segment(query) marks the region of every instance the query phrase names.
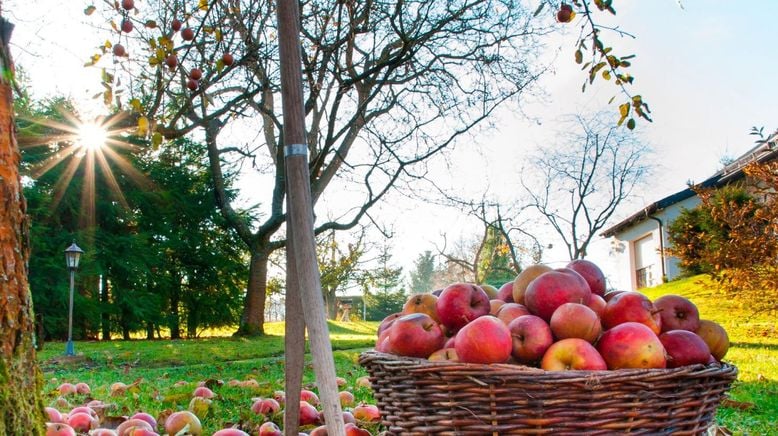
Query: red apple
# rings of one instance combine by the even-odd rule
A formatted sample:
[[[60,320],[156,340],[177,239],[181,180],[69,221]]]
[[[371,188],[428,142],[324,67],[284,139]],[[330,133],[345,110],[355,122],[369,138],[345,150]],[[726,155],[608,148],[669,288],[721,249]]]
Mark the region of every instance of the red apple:
[[[487,295],[491,300],[495,299],[498,299],[499,290],[495,287],[491,285],[487,284],[483,283],[485,284],[479,284],[478,286],[485,291]]]
[[[730,345],[728,335],[726,331],[721,325],[709,320],[700,320],[700,324],[696,332],[706,343],[710,350],[712,355],[716,360],[720,361],[726,354]]]
[[[95,418],[98,416],[95,410],[90,407],[86,406],[80,406],[72,409],[69,413],[69,415],[72,415],[76,413],[86,413]]]
[[[133,9],[134,7],[134,0],[122,0],[121,3],[121,5],[123,9],[128,11]]]
[[[364,429],[359,428],[355,423],[346,423],[344,427],[345,431],[345,436],[371,436],[370,432]]]
[[[363,376],[356,379],[355,384],[356,387],[368,388],[372,388],[372,387],[369,376]]]
[[[263,415],[267,416],[279,412],[281,408],[280,404],[275,399],[269,398],[264,399],[257,399],[252,405],[251,409],[254,413]]]
[[[556,342],[549,347],[543,356],[541,363],[541,368],[548,371],[577,370],[606,370],[607,366],[603,358],[594,347],[588,342],[582,339],[576,338],[567,338]]]
[[[490,310],[489,314],[495,316],[496,316],[499,309],[502,305],[507,304],[503,301],[498,299],[491,299],[490,302]]]
[[[443,348],[432,353],[428,358],[428,360],[433,361],[451,361],[458,362],[459,360],[455,348],[451,347],[452,348]]]
[[[306,389],[302,389],[300,393],[300,400],[305,401],[314,406],[319,405],[320,401],[318,395],[314,392],[310,390]]]
[[[172,413],[165,421],[164,424],[165,431],[172,436],[178,433],[188,426],[188,431],[190,434],[199,436],[202,432],[202,426],[198,417],[190,411],[180,411]]]
[[[700,324],[699,313],[696,305],[686,298],[678,295],[669,294],[658,298],[653,303],[655,308],[660,311],[661,323],[662,332],[673,330],[685,330],[693,332],[698,329]]]
[[[171,28],[174,32],[178,32],[181,28],[182,27],[182,23],[181,21],[177,19],[173,19],[171,22]]]
[[[328,432],[327,427],[326,425],[322,425],[320,426],[315,428],[307,435],[310,436],[328,436]]]
[[[512,355],[519,363],[526,364],[533,364],[541,359],[547,350],[554,341],[549,325],[542,319],[534,315],[524,315],[513,320],[508,325],[512,338]]]
[[[264,423],[260,426],[258,436],[282,436],[283,434],[278,426],[274,422],[269,421]]]
[[[45,411],[47,418],[47,422],[56,423],[64,423],[64,421],[62,415],[56,408],[50,407],[45,407]]]
[[[47,423],[45,436],[76,436],[76,432],[73,428],[66,424],[62,423]]]
[[[429,315],[422,313],[415,313],[401,317],[394,322],[391,328],[387,330],[386,345],[388,350],[393,353],[404,356],[426,358],[435,351],[443,347],[446,339],[440,327]]]
[[[520,316],[529,315],[530,313],[528,309],[524,305],[516,303],[505,303],[498,311],[496,316],[507,325],[514,319]]]
[[[67,424],[71,427],[77,432],[87,432],[92,429],[97,427],[98,422],[96,418],[89,413],[83,412],[77,412],[68,415]]]
[[[102,428],[98,428],[89,432],[89,436],[118,436],[118,434],[115,430],[111,429]],[[157,433],[153,433],[154,435],[159,436]],[[131,435],[134,436],[136,435]]]
[[[144,428],[148,430],[152,431],[157,427],[152,427],[148,422],[142,419],[134,418],[136,419],[131,418],[123,422],[116,428],[116,432],[118,436],[128,436],[131,430]]]
[[[125,33],[130,33],[133,29],[134,28],[133,24],[130,20],[126,19],[121,22],[121,31]]]
[[[77,392],[76,386],[74,384],[65,382],[67,383],[62,383],[58,388],[60,395],[64,396],[76,394]]]
[[[567,264],[567,268],[574,270],[582,276],[589,285],[592,293],[598,295],[603,296],[606,291],[606,279],[604,274],[600,268],[594,263],[585,259],[576,259]]]
[[[572,12],[565,9],[560,9],[557,13],[556,18],[557,16],[557,21],[561,23],[567,23],[571,21],[572,19]]]
[[[429,293],[411,295],[403,306],[403,314],[420,313],[424,313],[428,315],[437,322],[439,322],[436,307],[438,297]]]
[[[374,422],[380,422],[380,412],[377,406],[369,404],[361,404],[353,409],[353,413],[354,417],[359,421]]]
[[[303,426],[308,425],[316,425],[320,423],[320,417],[318,412],[314,406],[307,402],[300,400],[300,410],[299,425]]]
[[[607,302],[606,303],[616,296],[623,293],[628,291],[618,290],[615,290],[607,292],[603,295],[603,299]]]
[[[126,51],[125,47],[121,44],[115,44],[112,49],[114,56],[121,57],[125,56],[126,52]]]
[[[194,80],[197,81],[201,79],[203,74],[202,72],[203,71],[198,68],[192,68],[189,73],[189,77]]]
[[[187,88],[191,91],[195,91],[198,89],[199,85],[197,81],[191,78],[187,80],[187,85],[186,83]]]
[[[644,324],[652,330],[656,335],[660,334],[662,322],[660,313],[646,296],[638,292],[628,291],[617,295],[607,302],[603,315],[601,319],[603,326],[606,330],[626,322],[636,322]]]
[[[355,403],[355,399],[354,394],[348,391],[340,391],[338,394],[340,402],[342,408],[353,406]]]
[[[390,342],[389,344],[388,338],[391,328],[387,328],[379,334],[376,343],[375,347],[376,351],[385,353],[396,354],[390,347]]]
[[[659,338],[667,353],[667,368],[673,368],[695,364],[706,364],[711,356],[710,350],[704,340],[695,333],[685,330],[673,330],[661,334]]]
[[[249,434],[239,429],[235,428],[225,428],[227,429],[222,429],[215,432],[212,436],[250,436]]]
[[[512,286],[512,295],[514,302],[521,304],[525,304],[524,297],[527,288],[530,282],[545,272],[552,271],[552,268],[541,264],[534,264],[527,267],[520,272],[515,279]]]
[[[380,335],[385,330],[392,325],[395,320],[405,315],[403,312],[397,312],[399,313],[394,313],[387,316],[380,323],[377,331],[377,335]]]
[[[595,312],[586,305],[575,303],[565,303],[558,308],[552,315],[549,324],[552,332],[557,339],[575,338],[579,338],[593,344],[599,337],[602,332],[602,327],[599,318]]]
[[[644,324],[636,322],[625,322],[605,331],[597,344],[597,348],[607,364],[609,369],[636,368],[666,368],[665,350],[661,342],[654,332]]]
[[[343,411],[342,414],[344,423],[349,424],[347,423],[352,423],[356,424],[356,419],[351,412],[347,411]]]
[[[210,389],[204,386],[200,387],[197,387],[194,391],[192,395],[195,397],[200,397],[208,399],[211,399],[215,397],[215,396],[214,392]]]
[[[512,339],[510,330],[503,322],[496,318],[489,316],[485,316],[476,319],[464,326],[457,335],[455,346],[456,354],[461,362],[474,363],[502,363],[507,362],[511,355],[512,347]]]
[[[607,304],[603,297],[595,294],[592,294],[587,305],[591,309],[596,313],[600,319],[604,313],[605,308]]]
[[[506,303],[510,303],[515,302],[513,298],[513,281],[505,283],[499,288],[497,298],[506,302]]]
[[[531,313],[549,321],[554,311],[564,303],[579,303],[584,304],[589,301],[591,294],[589,287],[585,280],[577,272],[564,268],[560,268],[540,275],[529,284],[524,296],[525,304]]]
[[[227,66],[231,66],[234,62],[234,57],[229,53],[224,53],[222,56],[222,60],[223,64]]]
[[[183,40],[187,41],[191,41],[194,39],[195,33],[194,35],[194,30],[188,27],[183,29],[182,29],[180,33]]]
[[[165,63],[168,67],[170,70],[174,70],[176,67],[178,63],[177,56],[174,54],[169,54],[165,59]]]
[[[477,318],[488,314],[490,309],[489,299],[485,292],[479,287],[473,284],[463,283],[457,283],[447,286],[438,298],[436,305],[436,309],[440,322],[452,333],[457,331],[469,322]]]
[[[147,413],[143,412],[137,412],[130,417],[130,419],[140,419],[147,422],[151,427],[152,429],[156,429],[157,427],[157,420],[151,415]]]

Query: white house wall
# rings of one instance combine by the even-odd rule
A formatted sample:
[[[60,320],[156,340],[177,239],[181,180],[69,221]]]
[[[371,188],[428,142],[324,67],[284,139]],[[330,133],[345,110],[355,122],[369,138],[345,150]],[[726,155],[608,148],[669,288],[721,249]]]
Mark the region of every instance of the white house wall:
[[[650,234],[654,243],[653,255],[651,260],[652,266],[653,282],[648,285],[655,285],[662,282],[662,271],[659,239],[660,235],[657,220],[647,218],[634,224],[624,231],[611,238],[611,245],[610,256],[614,258],[614,264],[618,266],[614,274],[609,275],[610,282],[609,286],[614,289],[629,290],[635,290],[637,286],[635,270],[635,259],[634,242]],[[697,196],[692,196],[651,215],[662,220],[663,228],[662,235],[664,247],[668,247],[667,234],[667,226],[680,215],[682,210],[694,208],[700,201]],[[665,260],[665,274],[669,281],[681,274],[677,259],[668,256]]]

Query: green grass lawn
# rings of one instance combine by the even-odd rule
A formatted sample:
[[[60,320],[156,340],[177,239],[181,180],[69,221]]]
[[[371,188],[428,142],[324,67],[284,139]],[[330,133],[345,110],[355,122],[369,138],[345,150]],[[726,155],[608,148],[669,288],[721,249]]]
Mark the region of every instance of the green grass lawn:
[[[691,299],[698,307],[701,318],[712,320],[720,324],[727,330],[730,340],[731,346],[724,360],[738,367],[739,371],[738,379],[730,393],[730,397],[735,401],[753,404],[752,408],[744,410],[725,407],[720,409],[718,414],[719,424],[738,434],[749,435],[778,435],[778,321],[775,314],[751,315],[747,303],[735,301],[724,297],[717,292],[716,284],[705,276],[696,276],[665,284],[642,291],[653,300],[665,294],[677,294]]]
[[[157,416],[166,410],[186,410],[198,381],[258,380],[258,387],[232,387],[225,385],[213,388],[218,397],[202,420],[205,434],[210,434],[222,428],[238,422],[244,430],[254,428],[264,421],[264,417],[253,414],[250,409],[254,397],[271,397],[274,390],[284,390],[283,323],[267,323],[265,337],[248,339],[226,337],[183,340],[77,342],[75,346],[79,359],[73,360],[63,359],[64,344],[50,342],[38,355],[44,374],[46,405],[56,405],[59,395],[57,388],[63,382],[86,382],[93,390],[89,396],[80,395],[65,397],[70,406],[80,405],[90,398],[102,400],[112,405],[109,416],[130,415],[138,410]],[[354,380],[368,373],[357,364],[359,352],[373,346],[378,323],[364,322],[343,323],[330,322],[331,341],[333,345],[337,374],[349,381],[346,388],[353,392],[358,401],[373,402],[371,390],[364,388],[354,388]],[[110,387],[115,381],[129,385],[136,381],[140,382],[123,396],[111,396]],[[306,355],[304,385],[313,390],[314,377],[310,355]],[[273,420],[281,427],[283,416],[273,416]],[[66,412],[70,407],[59,404],[57,408]]]
[[[91,397],[103,400],[115,406],[110,414],[127,415],[141,409],[156,416],[166,410],[186,409],[197,382],[206,380],[257,379],[259,387],[247,388],[223,386],[215,388],[218,397],[203,420],[205,435],[233,423],[240,423],[245,430],[259,425],[264,419],[250,412],[253,397],[269,397],[274,390],[283,390],[283,323],[268,323],[266,327],[267,336],[253,339],[222,337],[185,340],[78,342],[75,350],[84,357],[79,361],[68,362],[61,359],[64,344],[49,342],[39,356],[44,375],[47,403],[54,404],[58,396],[56,389],[62,382],[86,382],[93,388]],[[739,435],[778,434],[778,333],[775,318],[770,316],[748,316],[748,307],[717,295],[715,285],[702,276],[677,281],[644,291],[652,300],[667,293],[688,296],[696,303],[703,318],[719,322],[727,329],[732,345],[725,359],[739,368],[739,376],[730,397],[737,402],[753,404],[752,408],[744,409],[724,407],[719,410],[718,423]],[[367,372],[357,364],[358,353],[374,345],[377,323],[331,323],[330,329],[338,375],[346,379],[358,401],[373,402],[370,389],[354,388],[354,381]],[[124,396],[110,397],[110,385],[115,382],[131,383],[140,379],[138,386]],[[307,356],[304,383],[313,388],[314,379],[311,361]],[[85,402],[86,396],[67,397],[72,405]],[[281,417],[276,415],[272,419],[281,426]],[[183,385],[175,386],[177,381],[185,381]]]

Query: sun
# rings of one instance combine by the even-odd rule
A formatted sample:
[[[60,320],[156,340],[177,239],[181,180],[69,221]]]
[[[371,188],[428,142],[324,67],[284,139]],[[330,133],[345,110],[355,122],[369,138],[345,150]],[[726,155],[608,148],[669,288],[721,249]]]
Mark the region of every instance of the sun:
[[[81,124],[78,128],[77,137],[77,142],[81,147],[87,151],[96,151],[100,149],[105,145],[108,138],[108,134],[107,130],[104,126],[94,123],[89,122]]]

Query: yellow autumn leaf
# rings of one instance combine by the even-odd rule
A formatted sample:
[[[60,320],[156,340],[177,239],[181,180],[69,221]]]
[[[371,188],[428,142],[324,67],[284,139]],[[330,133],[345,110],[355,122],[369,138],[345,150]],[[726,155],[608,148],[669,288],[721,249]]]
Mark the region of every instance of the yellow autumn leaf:
[[[95,12],[96,8],[94,5],[90,5],[84,9],[84,14],[88,16]]]
[[[140,136],[145,136],[148,132],[149,125],[149,121],[147,117],[143,116],[138,119],[137,128],[137,134]]]
[[[207,11],[208,7],[208,0],[199,0],[199,3],[198,8],[203,11]]]
[[[158,132],[154,132],[151,139],[152,149],[157,150],[161,144],[163,139],[162,135]]]
[[[130,106],[137,112],[141,112],[142,108],[140,100],[137,98],[132,98],[129,102]]]

